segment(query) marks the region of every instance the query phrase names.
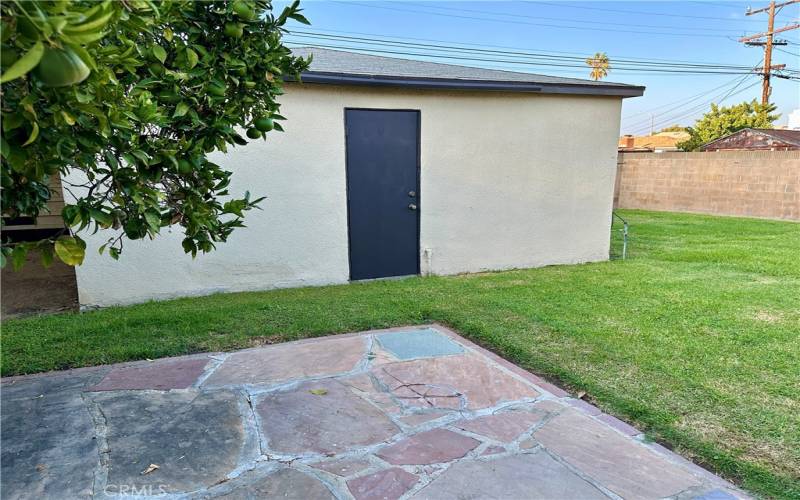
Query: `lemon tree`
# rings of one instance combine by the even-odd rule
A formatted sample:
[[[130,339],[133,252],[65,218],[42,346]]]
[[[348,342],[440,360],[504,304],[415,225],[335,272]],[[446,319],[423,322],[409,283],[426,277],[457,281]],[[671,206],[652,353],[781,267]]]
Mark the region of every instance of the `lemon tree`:
[[[2,256],[20,266],[29,250],[39,250],[46,265],[55,257],[71,265],[81,264],[87,247],[80,237],[82,231],[106,230],[110,238],[98,250],[119,259],[126,240],[156,237],[165,226],[178,226],[184,232],[183,249],[192,255],[210,251],[243,224],[245,212],[254,208],[261,199],[251,199],[248,193],[228,193],[232,173],[207,159],[210,153],[264,138],[269,131],[282,131],[278,101],[285,75],[297,76],[310,62],[294,56],[281,42],[289,19],[308,24],[297,2],[275,13],[269,0],[202,1],[186,0],[71,1],[67,0],[8,0],[0,3],[2,52],[0,74],[2,101],[1,155],[2,159],[2,212],[4,217],[38,216],[51,196],[49,179],[60,172],[69,200],[61,213],[68,229],[50,238],[21,244],[3,241]]]

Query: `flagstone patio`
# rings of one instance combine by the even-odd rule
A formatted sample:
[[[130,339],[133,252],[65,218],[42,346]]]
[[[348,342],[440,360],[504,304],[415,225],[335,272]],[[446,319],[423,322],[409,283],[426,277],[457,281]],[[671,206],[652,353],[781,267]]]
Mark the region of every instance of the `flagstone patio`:
[[[436,324],[328,337],[226,353],[216,353],[2,379],[2,498],[110,498],[124,496],[194,498],[396,499],[529,498],[631,498],[722,499],[747,497],[732,485],[658,445],[647,442],[637,430]]]

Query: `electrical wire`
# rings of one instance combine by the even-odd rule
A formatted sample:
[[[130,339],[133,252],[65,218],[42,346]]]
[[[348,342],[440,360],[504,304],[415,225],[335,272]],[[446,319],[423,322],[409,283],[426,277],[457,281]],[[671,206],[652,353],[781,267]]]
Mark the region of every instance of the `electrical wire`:
[[[495,62],[537,67],[566,67],[586,69],[587,64],[553,62],[549,61],[535,61],[528,59],[514,59],[490,57],[482,54],[475,56],[464,54],[455,54],[446,51],[435,51],[417,48],[388,50],[395,47],[375,48],[370,46],[366,47],[355,45],[340,45],[327,43],[321,44],[314,41],[310,45],[323,48],[365,52],[369,54],[385,54],[405,56],[477,62]],[[746,74],[749,70],[735,68],[731,69],[722,68],[718,69],[708,68],[669,68],[641,66],[627,66],[617,65],[613,67],[617,71],[635,71],[657,73],[703,74]],[[302,35],[291,35],[285,40],[298,45],[309,44]],[[415,53],[410,50],[417,50]]]
[[[526,25],[544,27],[549,27],[562,29],[583,30],[624,33],[666,36],[692,37],[713,38],[729,38],[729,36],[708,34],[649,31],[629,30],[625,30],[614,28],[605,29],[603,28],[594,28],[582,26],[558,25],[543,23],[535,23],[521,20],[501,19],[493,19],[485,17],[470,16],[408,9],[394,6],[367,4],[351,1],[337,1],[336,3],[343,5],[403,12],[431,15],[443,17],[475,20],[485,22],[494,22],[519,25]]]
[[[543,1],[530,2],[533,5],[539,4],[578,9],[628,14],[633,14],[651,16],[657,16],[694,19],[703,19],[728,22],[761,22],[754,19],[729,19],[707,16],[687,15],[663,13],[657,12],[638,11],[592,7],[580,5],[575,5],[569,2],[556,3]]]
[[[362,32],[357,32],[322,28],[314,25],[316,32],[323,32],[326,34],[334,34],[357,35],[375,38],[375,37],[387,39],[391,41],[397,40],[404,41],[409,40],[414,41],[439,43],[448,44],[457,44],[461,46],[472,47],[496,49],[508,49],[513,51],[530,50],[515,46],[478,44],[474,43],[435,39],[423,38],[418,38],[403,36],[390,36],[378,34]],[[643,61],[674,63],[705,64],[714,64],[688,60],[651,58],[645,59],[632,56],[625,56],[618,54],[608,56],[613,60],[624,59]],[[559,54],[577,56],[582,59],[586,58],[589,55],[574,52],[570,52],[550,50],[545,51],[537,50],[548,54]]]
[[[631,26],[631,23],[620,23],[600,21],[585,21],[572,18],[555,17],[548,17],[537,15],[532,15],[517,13],[500,12],[493,10],[491,11],[472,9],[448,7],[423,3],[418,3],[405,1],[403,4],[424,8],[460,12],[475,13],[484,15],[503,16],[517,18],[539,19],[557,21],[565,21],[575,23],[590,24],[610,26]],[[717,28],[686,26],[652,25],[636,23],[636,27],[648,28],[685,30],[686,29],[708,31],[731,32],[741,32],[742,30],[730,28]]]
[[[370,54],[387,54],[398,56],[424,57],[438,59],[480,62],[496,62],[546,68],[552,66],[588,69],[587,65],[557,63],[551,62],[546,63],[522,60],[504,59],[491,59],[483,57],[475,57],[436,53],[413,52],[398,50],[388,50],[348,45],[314,44],[315,47],[356,52],[360,51]],[[743,70],[700,70],[686,69],[682,70],[655,68],[632,68],[615,66],[614,71],[635,71],[659,73],[686,74],[697,75],[701,74],[738,75],[744,74]],[[299,46],[303,46],[305,42],[286,39]]]
[[[290,34],[304,37],[336,41],[347,43],[365,43],[406,48],[442,50],[461,52],[488,54],[494,56],[519,57],[548,60],[580,62],[582,68],[587,56],[571,56],[554,53],[525,51],[521,49],[511,50],[500,50],[479,48],[461,47],[454,45],[437,44],[408,42],[403,40],[381,39],[359,36],[350,36],[297,30],[293,30]],[[665,67],[675,68],[679,67],[686,68],[744,70],[749,70],[751,66],[696,62],[662,61],[633,58],[614,57],[613,61],[616,65],[630,63],[640,66]]]
[[[653,122],[655,116],[663,116],[674,112],[683,113],[687,111],[687,109],[704,108],[709,104],[722,97],[726,98],[730,96],[731,92],[740,85],[750,75],[746,75],[742,78],[735,78],[726,84],[722,86],[722,90],[716,94],[715,92],[720,89],[719,87],[700,95],[701,96],[685,101],[678,105],[656,114],[644,120],[636,120],[633,124],[629,124],[629,128],[642,128],[648,126]],[[712,97],[703,101],[698,104],[693,104],[690,108],[684,109],[691,103],[708,96],[714,93]],[[659,121],[665,120],[664,118],[658,118]],[[670,120],[668,117],[666,120]]]
[[[713,102],[720,105],[724,99],[712,99],[712,100],[702,103],[678,115],[671,116],[667,118],[653,122],[652,125],[648,125],[634,129],[633,133],[638,134],[647,131],[652,126],[653,129],[662,127],[669,124],[673,124],[681,120],[691,116],[704,109]],[[760,81],[756,81],[750,85],[739,90],[724,97],[726,99],[742,93],[760,84]]]
[[[653,111],[677,104],[685,105],[686,104],[692,102],[720,89],[725,88],[733,84],[740,79],[737,77],[723,84],[690,96],[657,106],[646,110],[622,117],[623,120],[630,119],[634,117],[649,114],[653,114]],[[676,108],[672,108],[669,110],[654,114],[657,115],[665,114]]]

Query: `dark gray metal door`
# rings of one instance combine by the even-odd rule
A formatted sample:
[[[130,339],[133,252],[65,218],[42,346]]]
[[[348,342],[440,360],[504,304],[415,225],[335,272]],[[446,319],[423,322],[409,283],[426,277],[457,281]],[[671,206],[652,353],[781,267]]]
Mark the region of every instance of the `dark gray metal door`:
[[[419,274],[419,111],[347,109],[345,113],[349,234],[350,278],[354,280]]]

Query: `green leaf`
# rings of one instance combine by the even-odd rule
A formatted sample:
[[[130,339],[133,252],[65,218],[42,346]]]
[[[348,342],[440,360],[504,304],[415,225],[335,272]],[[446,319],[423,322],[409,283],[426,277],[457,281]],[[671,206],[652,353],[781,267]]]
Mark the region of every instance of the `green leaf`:
[[[143,151],[139,150],[134,150],[130,153],[144,163],[146,164],[148,163],[150,159],[147,154]]]
[[[96,221],[104,228],[110,227],[113,223],[113,216],[99,209],[93,208],[89,210],[91,217]]]
[[[186,254],[191,253],[193,257],[195,257],[197,253],[197,247],[194,242],[194,241],[189,238],[185,238],[182,242],[182,246]]]
[[[161,219],[160,214],[157,210],[153,209],[147,209],[144,214],[145,219],[149,227],[157,232],[161,225]]]
[[[19,244],[13,248],[11,255],[13,269],[16,271],[20,270],[23,266],[25,262],[27,254],[27,250],[26,246]]]
[[[112,153],[107,150],[104,152],[104,156],[109,166],[110,166],[115,169],[119,167],[119,163],[116,157],[114,157]]]
[[[105,27],[115,12],[111,11],[107,13],[103,14],[89,21],[82,24],[69,26],[62,31],[66,34],[81,33],[92,32]]]
[[[316,395],[320,396],[328,394],[328,391],[325,389],[312,389],[308,391],[308,392],[314,395]]]
[[[183,116],[188,112],[190,108],[189,107],[186,103],[182,102],[180,102],[176,107],[173,117],[179,117]]]
[[[46,245],[40,245],[40,251],[41,259],[43,267],[48,268],[52,265],[54,258],[53,247],[48,244]]]
[[[306,25],[310,25],[311,24],[309,20],[304,16],[303,15],[298,13],[293,13],[295,14],[290,14],[288,17]]]
[[[69,45],[86,45],[94,42],[102,38],[106,35],[106,31],[100,31],[93,33],[73,33],[69,34],[65,33],[62,34],[62,39]]]
[[[71,236],[61,236],[55,243],[55,252],[64,263],[72,266],[81,265],[85,256],[85,242],[78,238]]]
[[[67,124],[71,126],[75,124],[76,122],[74,117],[66,111],[62,110],[61,114]]]
[[[29,51],[19,59],[5,72],[0,77],[0,83],[5,83],[25,75],[37,66],[44,52],[44,45],[39,41],[34,44]]]
[[[165,61],[167,56],[166,52],[164,48],[158,45],[154,45],[152,49],[152,52],[154,56],[158,60],[159,60],[163,65]]]
[[[33,122],[32,127],[32,131],[26,142],[22,144],[22,148],[23,147],[27,146],[35,141],[39,134],[39,127],[37,122]]]
[[[191,69],[195,67],[199,60],[197,53],[195,52],[191,49],[187,48],[186,50],[186,54],[187,62],[189,69]]]
[[[66,205],[62,210],[62,217],[67,227],[71,227],[76,225],[81,222],[80,209],[77,205]]]

